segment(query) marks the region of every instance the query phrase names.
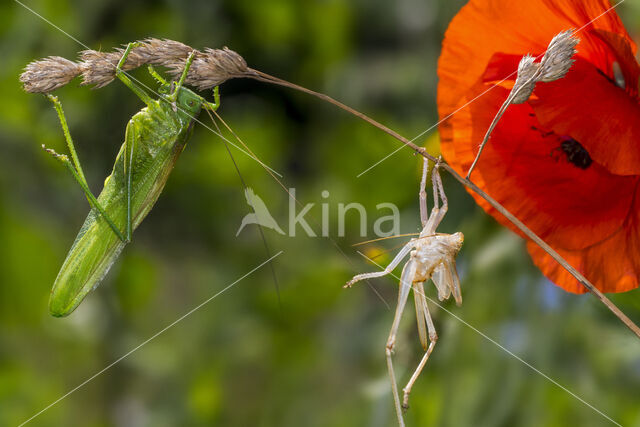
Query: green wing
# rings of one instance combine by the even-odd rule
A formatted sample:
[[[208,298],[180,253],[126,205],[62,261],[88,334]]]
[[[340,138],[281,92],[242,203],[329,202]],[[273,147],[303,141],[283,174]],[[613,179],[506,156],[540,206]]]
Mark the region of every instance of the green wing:
[[[125,140],[116,159],[112,173],[106,180],[98,201],[118,228],[125,231],[127,221],[127,204],[125,162],[125,155],[128,147],[133,150],[132,177],[132,231],[139,225],[149,212],[158,198],[179,155],[182,151],[191,133],[191,126],[180,122],[172,112],[158,106],[151,105],[134,115],[127,126]],[[119,239],[104,219],[93,209],[88,215],[73,244],[54,283],[49,304],[50,313],[55,316],[65,316],[72,312],[90,291],[96,287],[104,277],[124,247],[126,243]]]

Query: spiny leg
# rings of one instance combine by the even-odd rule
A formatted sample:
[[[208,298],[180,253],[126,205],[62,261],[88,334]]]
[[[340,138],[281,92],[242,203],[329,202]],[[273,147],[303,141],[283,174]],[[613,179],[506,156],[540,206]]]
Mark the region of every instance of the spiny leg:
[[[133,82],[129,77],[122,69],[122,68],[126,62],[126,60],[132,49],[141,45],[141,42],[133,42],[128,44],[121,58],[116,67],[115,73],[118,78],[141,99],[145,104],[150,105],[155,102],[153,98],[148,95],[144,90]]]
[[[178,80],[172,93],[168,97],[169,102],[175,102],[178,94],[186,79],[195,55],[195,51],[192,51],[189,55],[185,62],[184,68],[179,80]]]
[[[203,108],[212,112],[214,112],[218,109],[220,105],[220,101],[219,88],[218,86],[215,86],[213,90],[214,97],[214,101],[213,103],[209,102],[204,102],[203,104]]]
[[[429,312],[425,295],[424,290],[423,282],[418,282],[413,284],[414,293],[414,297],[416,304],[416,313],[419,325],[426,323],[428,334],[428,348],[426,344],[427,338],[423,325],[420,337],[423,347],[426,351],[424,355],[407,384],[403,390],[403,398],[402,407],[405,411],[409,407],[408,402],[410,393],[413,386],[427,362],[430,355],[434,348],[438,338],[436,330]]]
[[[419,195],[420,207],[421,222],[423,227],[427,226],[428,219],[427,198],[426,187],[426,183],[429,163],[427,158],[423,158],[423,169]]]
[[[98,201],[93,195],[87,185],[74,166],[68,156],[59,154],[53,150],[49,149],[42,145],[43,149],[50,154],[57,160],[63,163],[69,170],[74,178],[82,188],[88,200],[91,207],[96,209],[105,220],[114,232],[122,241],[126,241],[125,238],[104,210]]]
[[[178,83],[171,96],[175,97],[177,95],[179,87],[181,87],[186,79],[187,76],[195,54],[194,50],[189,56],[185,64],[185,68]],[[203,108],[213,112],[217,110],[220,106],[220,102],[219,87],[215,86],[213,90],[214,98],[214,102],[203,102]],[[148,65],[148,71],[153,78],[159,83],[163,86],[168,86],[169,84],[155,69],[152,65]]]
[[[396,256],[390,263],[383,271],[368,273],[359,274],[355,276],[343,286],[346,287],[351,287],[355,283],[359,281],[372,278],[381,277],[391,273],[408,253],[413,249],[414,245],[413,240],[405,245]]]
[[[168,83],[155,69],[152,65],[148,65],[148,71],[151,76],[159,83],[164,86],[168,85]]]
[[[439,193],[442,201],[441,211],[447,212],[448,208],[448,201],[446,195],[444,191],[443,185],[441,177],[439,173],[440,163],[441,159],[439,158],[437,162],[434,166],[433,173],[435,175]]]
[[[62,127],[66,143],[70,153],[73,164],[78,175],[84,185],[88,188],[85,177],[76,152],[75,148],[68,126],[65,115],[60,102],[58,98],[50,94],[46,94],[47,98],[52,102],[59,118],[60,123]]]
[[[392,355],[400,322],[408,297],[412,282],[416,269],[416,265],[414,260],[410,260],[405,266],[403,270],[399,286],[398,302],[393,322],[385,348],[385,352],[392,391],[398,422],[401,427],[404,427],[404,422],[402,414],[402,409],[392,361]]]
[[[448,201],[445,194],[441,178],[439,174],[439,160],[434,166],[432,173],[432,181],[434,197],[434,207],[431,212],[427,225],[425,228],[430,233],[434,233],[437,227],[444,217],[448,210]],[[440,199],[442,202],[442,206],[440,206]]]
[[[43,144],[42,148],[56,159],[62,162],[70,171],[75,179],[81,187],[91,207],[96,209],[109,225],[117,236],[123,241],[125,241],[124,237],[111,219],[104,210],[89,188],[77,155],[73,141],[69,131],[65,115],[60,102],[57,97],[49,94],[46,97],[53,103],[63,129],[63,133],[71,156],[71,161],[67,155],[60,155],[51,149],[47,149]]]

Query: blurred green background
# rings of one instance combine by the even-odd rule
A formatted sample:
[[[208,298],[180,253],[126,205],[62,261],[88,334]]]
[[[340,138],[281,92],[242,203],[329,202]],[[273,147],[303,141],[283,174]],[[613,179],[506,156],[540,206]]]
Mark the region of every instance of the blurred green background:
[[[319,233],[322,203],[329,203],[331,238],[309,238],[299,227],[296,238],[265,231],[272,252],[285,251],[273,262],[280,287],[281,307],[269,269],[263,267],[38,416],[31,426],[389,426],[395,423],[383,349],[396,305],[397,280],[390,277],[372,281],[383,299],[364,283],[345,291],[341,286],[356,273],[375,270],[351,245],[371,237],[378,203],[392,202],[400,208],[402,234],[419,229],[418,189],[421,162],[405,148],[362,176],[356,176],[398,147],[396,140],[333,107],[308,96],[246,79],[223,84],[220,114],[265,163],[279,171],[302,203],[316,203],[306,218]],[[47,313],[48,292],[89,207],[67,171],[39,148],[43,144],[62,152],[66,149],[54,110],[44,97],[23,92],[17,76],[29,61],[52,54],[74,59],[81,45],[11,0],[0,7],[0,425],[19,425],[268,258],[254,225],[234,236],[248,208],[237,174],[217,135],[198,125],[160,200],[102,284],[69,318],[55,319]],[[116,1],[24,0],[28,6],[91,48],[108,50],[123,43],[147,37],[172,38],[197,48],[229,46],[243,55],[251,67],[332,95],[411,138],[436,122],[436,63],[444,31],[463,0],[253,1]],[[623,425],[640,425],[640,342],[593,297],[569,295],[543,279],[527,257],[523,242],[485,215],[457,183],[444,176],[451,207],[440,231],[463,231],[467,239],[459,257],[464,303],[460,308],[448,300],[443,306]],[[441,339],[414,390],[406,418],[409,426],[518,426],[611,425],[602,416],[507,353],[445,311],[429,303]],[[63,104],[89,183],[97,194],[123,139],[126,122],[143,104],[118,81],[95,92],[74,82],[56,92]],[[286,232],[289,208],[286,193],[255,161],[232,149],[246,181],[265,202]],[[410,302],[400,331],[395,361],[401,388],[422,356]],[[361,202],[368,209],[368,238],[360,237],[357,214],[347,216],[347,236],[337,237],[337,204]],[[640,35],[640,0],[628,0],[618,8],[632,35]],[[638,290],[611,298],[636,321],[640,321]],[[401,239],[364,247],[369,256],[394,247]],[[437,153],[437,134],[430,133],[418,141]],[[151,84],[143,69],[134,75]],[[385,264],[390,260],[388,251],[376,260]]]

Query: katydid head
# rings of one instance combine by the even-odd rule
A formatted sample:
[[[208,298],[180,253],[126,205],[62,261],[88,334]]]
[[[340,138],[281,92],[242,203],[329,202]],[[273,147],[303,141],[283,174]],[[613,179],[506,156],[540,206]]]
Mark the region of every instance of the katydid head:
[[[177,112],[181,120],[189,121],[198,116],[201,110],[203,103],[206,103],[205,99],[185,87],[179,87],[176,102]]]

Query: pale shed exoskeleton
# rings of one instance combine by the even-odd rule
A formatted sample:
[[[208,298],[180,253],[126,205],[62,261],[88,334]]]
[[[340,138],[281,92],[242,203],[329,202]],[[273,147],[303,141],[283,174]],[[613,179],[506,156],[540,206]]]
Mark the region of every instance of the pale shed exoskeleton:
[[[419,196],[421,219],[423,229],[418,237],[410,240],[383,271],[355,275],[344,287],[349,287],[357,281],[384,276],[391,273],[407,255],[411,256],[403,269],[400,282],[398,302],[392,326],[386,345],[386,358],[399,425],[404,425],[402,410],[408,408],[408,399],[412,387],[425,365],[437,341],[437,334],[428,309],[423,283],[431,279],[437,287],[439,300],[448,299],[452,294],[458,306],[462,302],[459,279],[456,268],[455,259],[463,243],[463,234],[459,232],[452,234],[436,233],[436,229],[447,212],[448,204],[439,173],[439,163],[435,164],[432,175],[434,206],[429,216],[427,209],[426,181],[429,164],[425,158]],[[404,394],[401,405],[391,357],[393,352],[399,324],[411,289],[413,289],[419,335],[425,353],[418,366],[403,390]]]

